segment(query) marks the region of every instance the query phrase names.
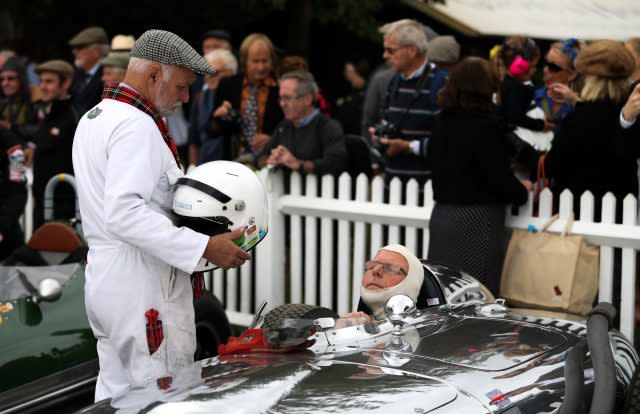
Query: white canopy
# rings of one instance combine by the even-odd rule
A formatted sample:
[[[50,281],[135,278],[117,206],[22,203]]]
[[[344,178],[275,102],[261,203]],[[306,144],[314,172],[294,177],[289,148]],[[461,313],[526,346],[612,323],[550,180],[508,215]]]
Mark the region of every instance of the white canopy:
[[[488,35],[507,36],[521,34],[540,39],[562,39],[573,37],[584,40],[603,39],[625,40],[631,37],[640,37],[640,0],[464,0],[445,0],[445,4],[429,3],[425,0],[404,0],[404,2],[463,34],[471,36]]]

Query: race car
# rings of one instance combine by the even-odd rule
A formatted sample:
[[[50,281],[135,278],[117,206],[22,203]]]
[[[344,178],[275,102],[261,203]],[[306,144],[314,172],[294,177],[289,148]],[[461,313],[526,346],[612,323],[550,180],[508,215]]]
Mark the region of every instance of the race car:
[[[611,326],[616,311],[610,304],[600,303],[588,314],[587,318],[544,311],[510,308],[502,299],[494,300],[478,281],[461,272],[423,260],[425,278],[417,301],[401,294],[391,297],[384,308],[385,316],[378,318],[341,318],[329,309],[303,304],[287,304],[276,307],[263,317],[258,314],[254,324],[242,334],[219,347],[220,355],[137,385],[125,392],[84,409],[82,413],[142,412],[147,413],[191,413],[212,412],[273,413],[344,412],[465,414],[488,413],[522,414],[539,413],[639,413],[640,382],[637,377],[638,355],[630,341]]]

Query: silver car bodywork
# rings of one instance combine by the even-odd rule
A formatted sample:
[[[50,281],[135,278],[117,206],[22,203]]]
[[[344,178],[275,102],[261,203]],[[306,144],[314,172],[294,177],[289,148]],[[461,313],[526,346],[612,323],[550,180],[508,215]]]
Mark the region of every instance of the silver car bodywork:
[[[362,412],[459,414],[494,413],[553,413],[559,410],[565,394],[565,360],[569,352],[586,339],[586,325],[583,318],[532,310],[511,310],[500,304],[483,302],[487,292],[471,277],[443,267],[425,263],[425,275],[436,279],[448,303],[420,310],[395,325],[388,319],[350,326],[328,320],[316,320],[312,346],[304,350],[282,353],[276,350],[221,356],[196,363],[182,372],[151,380],[123,394],[85,409],[84,413],[130,412],[161,413],[260,413],[358,413]],[[638,355],[630,342],[616,330],[608,333],[615,359],[618,390],[624,394],[638,361]],[[587,407],[591,399],[594,375],[589,354],[584,362],[584,403]],[[283,328],[301,322],[284,320]]]

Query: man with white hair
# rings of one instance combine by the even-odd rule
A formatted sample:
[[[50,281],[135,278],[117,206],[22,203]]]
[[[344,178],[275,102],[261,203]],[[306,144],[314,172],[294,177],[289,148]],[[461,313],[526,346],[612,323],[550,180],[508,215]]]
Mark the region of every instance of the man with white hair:
[[[426,144],[430,136],[438,113],[437,96],[447,77],[446,72],[429,61],[426,57],[428,43],[423,26],[415,20],[404,19],[384,25],[380,29],[384,39],[384,50],[383,57],[397,74],[390,80],[386,93],[380,125],[387,125],[383,128],[369,128],[373,143],[378,145],[385,158],[385,182],[387,183],[394,177],[398,177],[405,182],[414,177],[422,187],[430,176],[430,168],[426,158]]]
[[[84,232],[89,248],[85,290],[86,311],[97,342],[100,370],[96,387],[96,400],[110,397],[132,385],[163,375],[177,367],[192,363],[196,345],[192,285],[189,277],[202,257],[224,269],[242,265],[251,256],[232,242],[243,235],[245,228],[212,237],[183,227],[175,227],[170,218],[174,184],[183,175],[177,151],[163,118],[189,99],[189,86],[197,73],[215,75],[214,71],[195,50],[174,33],[158,30],[148,30],[135,42],[124,81],[118,85],[107,85],[100,103],[82,117],[77,129],[73,145],[73,161]]]
[[[204,75],[204,81],[199,89],[194,92],[189,117],[189,165],[199,165],[205,162],[224,159],[224,137],[221,131],[217,131],[211,127],[210,119],[215,108],[215,94],[221,79],[237,74],[238,63],[235,57],[228,49],[215,49],[206,53],[204,58],[217,72],[216,76]]]

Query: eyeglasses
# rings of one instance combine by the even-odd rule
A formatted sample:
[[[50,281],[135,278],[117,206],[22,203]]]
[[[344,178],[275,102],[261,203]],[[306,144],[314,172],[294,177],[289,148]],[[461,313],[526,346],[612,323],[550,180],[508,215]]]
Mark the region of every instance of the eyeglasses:
[[[554,63],[546,60],[544,62],[544,66],[546,66],[549,71],[553,73],[558,73],[565,70],[565,69]]]
[[[401,47],[394,48],[388,47],[384,47],[384,52],[388,53],[388,54],[392,55],[397,51],[404,48],[406,48],[409,46],[399,46]]]
[[[282,102],[288,103],[294,100],[296,100],[301,98],[303,97],[299,95],[293,96],[282,95],[280,96],[279,97],[279,101]]]
[[[0,82],[7,81],[14,81],[18,79],[18,77],[16,76],[9,76],[5,77],[0,77]]]
[[[365,270],[368,271],[372,270],[378,266],[383,266],[384,273],[386,273],[398,275],[402,275],[407,276],[406,272],[400,266],[387,263],[384,263],[376,261],[369,261],[365,263]]]

